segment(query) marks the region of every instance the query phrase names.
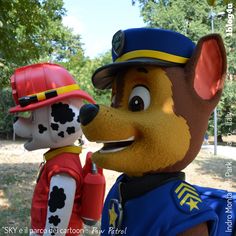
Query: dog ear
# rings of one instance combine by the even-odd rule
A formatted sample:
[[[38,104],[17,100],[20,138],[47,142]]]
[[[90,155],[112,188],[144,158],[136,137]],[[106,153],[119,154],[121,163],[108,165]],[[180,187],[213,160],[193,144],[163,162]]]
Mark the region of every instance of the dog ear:
[[[225,76],[226,70],[226,54],[224,46],[223,41],[220,35],[216,34],[212,34],[204,37],[200,39],[196,47],[195,51],[193,55],[190,59],[185,68],[187,74],[187,78],[191,77],[190,78],[190,82],[194,89],[197,94],[204,100],[208,100],[213,99],[217,92],[222,90],[224,83]]]

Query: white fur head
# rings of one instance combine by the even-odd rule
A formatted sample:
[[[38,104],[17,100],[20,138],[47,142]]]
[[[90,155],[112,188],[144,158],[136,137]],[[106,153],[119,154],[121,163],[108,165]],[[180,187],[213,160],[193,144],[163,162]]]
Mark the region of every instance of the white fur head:
[[[79,113],[80,109],[83,104],[82,100],[77,98],[70,98],[55,103],[32,111],[30,118],[23,118],[19,117],[17,121],[14,124],[14,130],[17,135],[24,138],[27,138],[28,140],[24,145],[26,149],[30,151],[38,149],[47,148],[57,148],[74,144],[74,143],[82,134],[79,117]]]

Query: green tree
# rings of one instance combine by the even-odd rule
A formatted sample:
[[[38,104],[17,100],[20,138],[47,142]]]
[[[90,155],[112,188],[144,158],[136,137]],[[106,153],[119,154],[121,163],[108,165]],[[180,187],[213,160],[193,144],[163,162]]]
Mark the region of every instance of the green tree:
[[[82,67],[78,67],[76,72],[75,70],[73,74],[74,75],[82,89],[88,92],[94,98],[97,103],[105,104],[109,104],[111,100],[110,95],[111,97],[111,91],[109,90],[101,90],[94,88],[94,87],[91,82],[91,78],[96,69],[104,65],[108,64],[112,62],[110,50],[108,52],[93,59],[86,58],[84,65]]]
[[[13,126],[12,125],[13,121],[13,117],[8,111],[9,107],[13,107],[14,103],[12,97],[11,89],[9,88],[2,88],[4,89],[0,90],[0,128],[0,138],[9,138],[13,130]]]
[[[84,57],[82,47],[80,41],[80,36],[71,34],[73,32],[62,24],[62,17],[66,14],[66,10],[63,7],[63,0],[10,0],[0,0],[0,78],[0,88],[9,85],[9,76],[16,67],[36,62],[41,59],[52,60],[56,62],[69,62],[74,57]]]
[[[29,60],[38,59],[41,53],[45,53],[46,49],[50,53],[53,48],[51,44],[52,39],[53,40],[57,41],[60,36],[57,31],[58,25],[61,21],[65,11],[62,0],[46,0],[42,1],[36,0],[23,0],[19,1],[15,0],[10,1],[4,0],[0,0],[1,9],[0,20],[0,57],[6,61],[10,61],[17,64],[27,63]]]
[[[84,51],[82,47],[81,39],[80,35],[74,35],[70,29],[64,28],[66,29],[61,30],[62,36],[57,42],[51,42],[54,46],[52,52],[45,57],[41,57],[40,60],[43,61],[49,61],[54,62],[60,64],[65,67],[65,68],[71,72],[75,71],[82,67],[85,63],[87,59],[84,55]]]
[[[222,135],[222,134],[227,135],[231,135],[236,134],[236,81],[232,81],[228,80],[225,85],[221,99],[218,106],[218,133],[219,133],[218,137],[218,141],[223,142]],[[214,124],[213,113],[212,115],[209,122],[209,127],[208,129],[210,134],[213,135],[214,131]]]

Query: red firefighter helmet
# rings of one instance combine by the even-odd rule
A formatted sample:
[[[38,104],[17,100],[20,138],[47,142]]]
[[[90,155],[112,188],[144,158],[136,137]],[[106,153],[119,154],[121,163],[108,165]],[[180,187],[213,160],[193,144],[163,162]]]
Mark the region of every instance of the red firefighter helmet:
[[[76,84],[73,78],[66,69],[59,65],[50,63],[39,63],[35,64],[26,66],[16,69],[14,73],[11,77],[12,92],[15,102],[17,106],[10,109],[10,112],[20,112],[32,110],[51,104],[63,99],[73,97],[77,97],[88,101],[94,103],[93,98],[84,91],[80,89],[78,84]]]

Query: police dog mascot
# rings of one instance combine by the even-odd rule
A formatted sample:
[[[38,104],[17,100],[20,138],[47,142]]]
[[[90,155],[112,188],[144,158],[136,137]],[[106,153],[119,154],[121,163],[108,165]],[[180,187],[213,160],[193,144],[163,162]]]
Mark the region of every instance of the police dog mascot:
[[[224,47],[221,37],[215,33],[201,38],[196,46],[188,37],[173,31],[154,28],[134,28],[118,32],[113,36],[112,45],[112,51],[113,63],[97,69],[92,78],[95,88],[106,89],[112,88],[112,100],[111,107],[100,105],[84,105],[80,111],[80,118],[83,132],[89,140],[104,143],[103,147],[93,155],[92,159],[98,166],[124,173],[118,179],[110,191],[106,199],[102,217],[102,231],[103,235],[167,236],[182,235],[201,236],[216,235],[220,236],[232,235],[235,228],[235,201],[231,213],[233,226],[228,234],[227,229],[225,207],[227,203],[226,191],[198,187],[185,182],[185,174],[181,171],[194,160],[200,149],[208,123],[209,117],[220,98],[224,82],[226,70],[226,56]]]
[[[10,112],[17,113],[17,118],[14,124],[14,130],[17,135],[28,139],[24,146],[29,151],[45,148],[50,148],[44,155],[44,162],[40,169],[32,200],[31,217],[31,235],[79,235],[83,226],[82,220],[90,223],[99,219],[99,214],[102,208],[104,192],[104,178],[101,171],[94,171],[93,176],[89,179],[93,178],[92,192],[89,195],[90,188],[84,183],[86,178],[91,174],[94,167],[88,154],[84,168],[82,168],[79,155],[82,147],[74,145],[75,141],[82,135],[79,113],[80,109],[83,104],[83,99],[94,104],[94,100],[76,84],[73,78],[66,69],[58,65],[49,63],[40,63],[16,69],[11,78],[12,93],[17,106],[10,109]],[[95,200],[96,208],[92,209]],[[90,209],[87,200],[90,200]],[[89,199],[84,198],[85,193]]]

